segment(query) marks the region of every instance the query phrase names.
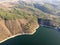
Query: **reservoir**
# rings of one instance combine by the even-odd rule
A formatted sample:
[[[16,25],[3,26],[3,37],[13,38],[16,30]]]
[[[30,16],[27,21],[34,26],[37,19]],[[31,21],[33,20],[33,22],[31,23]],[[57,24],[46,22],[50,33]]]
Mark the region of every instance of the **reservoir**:
[[[14,38],[8,40],[0,44],[1,45],[60,45],[60,31],[52,29],[45,27],[40,26],[37,30],[35,34],[31,35],[21,35]]]

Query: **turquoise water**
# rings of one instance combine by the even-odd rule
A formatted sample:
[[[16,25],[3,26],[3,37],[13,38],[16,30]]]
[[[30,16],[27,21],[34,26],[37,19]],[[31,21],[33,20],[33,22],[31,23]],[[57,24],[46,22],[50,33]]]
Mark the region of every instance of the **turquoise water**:
[[[57,30],[50,29],[45,27],[40,27],[36,30],[38,31],[33,35],[26,35],[18,36],[14,38],[8,40],[0,44],[1,45],[60,45],[60,32]]]

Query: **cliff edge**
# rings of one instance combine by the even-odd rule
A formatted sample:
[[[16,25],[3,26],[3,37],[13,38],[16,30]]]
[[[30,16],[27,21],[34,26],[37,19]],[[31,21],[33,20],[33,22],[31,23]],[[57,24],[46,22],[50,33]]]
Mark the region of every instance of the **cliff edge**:
[[[38,22],[34,21],[36,22],[30,23],[30,21],[26,19],[22,19],[10,20],[6,20],[0,19],[0,43],[6,41],[6,40],[16,36],[18,35],[29,34],[30,35],[35,33],[37,28],[39,27]]]

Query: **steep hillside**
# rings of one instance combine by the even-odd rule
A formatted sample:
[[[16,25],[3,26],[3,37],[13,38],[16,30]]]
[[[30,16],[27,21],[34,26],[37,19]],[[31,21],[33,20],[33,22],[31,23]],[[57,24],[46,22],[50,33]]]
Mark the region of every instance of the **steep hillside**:
[[[19,4],[14,2],[14,3],[11,3],[11,2],[2,2],[2,3],[0,3],[1,5],[0,5],[0,42],[2,42],[8,39],[8,38],[12,38],[15,35],[17,36],[17,35],[23,35],[23,34],[34,34],[36,32],[36,30],[40,26],[38,25],[37,19],[35,15],[33,15],[32,10],[34,10],[35,11],[35,9],[32,8],[29,8],[25,6],[23,8],[19,8],[19,7],[22,7],[22,5],[21,6],[19,6]],[[28,11],[28,9],[32,11]],[[18,6],[19,6],[19,7]]]
[[[30,22],[30,21],[26,19],[22,19],[10,20],[6,20],[0,19],[0,42],[2,42],[6,40],[10,37],[13,38],[11,36],[17,35],[20,34],[20,35],[27,34],[31,34],[35,33],[36,30],[38,26],[39,26],[37,22]]]

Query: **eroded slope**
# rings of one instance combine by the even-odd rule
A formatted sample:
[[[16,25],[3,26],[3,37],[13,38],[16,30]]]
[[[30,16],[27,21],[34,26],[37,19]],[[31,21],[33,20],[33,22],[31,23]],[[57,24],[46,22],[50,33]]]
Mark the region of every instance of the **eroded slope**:
[[[26,33],[27,34],[33,34],[36,30],[37,26],[38,28],[38,23],[36,22],[34,22],[30,24],[28,20],[24,19],[11,20],[2,20],[1,18],[0,23],[0,41],[2,41],[12,36],[19,34],[21,34],[21,35]]]

